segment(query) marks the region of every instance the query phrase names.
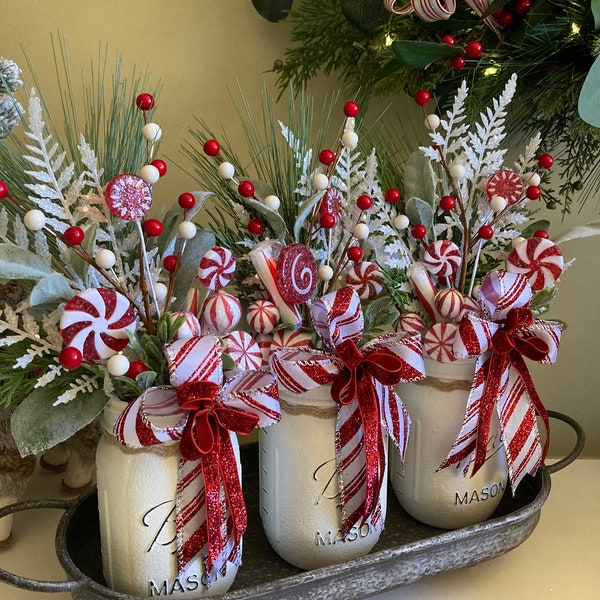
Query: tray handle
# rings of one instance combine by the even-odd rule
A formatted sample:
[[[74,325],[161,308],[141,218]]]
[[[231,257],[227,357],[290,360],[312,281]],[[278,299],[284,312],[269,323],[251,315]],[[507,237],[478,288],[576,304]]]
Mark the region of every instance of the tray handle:
[[[19,588],[39,592],[69,592],[83,585],[83,581],[70,580],[64,581],[48,581],[32,579],[20,576],[0,568],[0,581],[1,581]],[[32,500],[15,503],[6,506],[0,509],[0,518],[25,510],[42,509],[62,509],[66,511],[77,503],[78,498],[68,500],[54,499]]]
[[[580,454],[585,444],[585,434],[582,428],[577,421],[565,414],[552,410],[548,410],[547,413],[549,417],[562,421],[570,426],[574,431],[577,438],[575,446],[573,448],[565,457],[550,465],[546,465],[545,469],[547,473],[552,474],[563,469],[574,461]]]

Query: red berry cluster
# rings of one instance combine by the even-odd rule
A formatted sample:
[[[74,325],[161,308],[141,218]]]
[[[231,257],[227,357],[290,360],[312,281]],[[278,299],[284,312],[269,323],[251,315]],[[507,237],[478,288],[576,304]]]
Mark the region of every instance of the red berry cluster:
[[[479,40],[475,40],[466,43],[464,46],[464,54],[459,54],[452,57],[451,64],[454,69],[462,69],[466,64],[467,58],[476,59],[482,55],[483,51],[483,45]],[[447,34],[442,37],[440,43],[455,47],[457,44],[457,40],[451,35]]]
[[[495,21],[502,27],[509,27],[514,23],[516,19],[521,18],[528,13],[531,8],[532,3],[531,0],[515,0],[506,4],[492,15]]]

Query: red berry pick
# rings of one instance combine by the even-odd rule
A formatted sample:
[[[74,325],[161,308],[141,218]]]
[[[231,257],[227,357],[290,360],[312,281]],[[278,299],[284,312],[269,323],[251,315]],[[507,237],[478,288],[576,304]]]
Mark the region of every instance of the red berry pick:
[[[164,160],[160,159],[155,159],[149,164],[153,165],[158,171],[161,178],[162,177],[166,174],[167,170],[168,169],[167,164]]]
[[[143,227],[144,231],[148,236],[153,237],[159,236],[163,230],[163,225],[161,221],[156,219],[149,219],[144,222]]]
[[[353,262],[357,262],[361,260],[363,253],[362,249],[358,246],[351,246],[347,251],[347,255],[349,260]]]
[[[253,197],[255,189],[254,185],[251,181],[245,180],[238,183],[238,193],[243,197],[248,198]]]
[[[140,374],[148,370],[146,364],[142,361],[137,360],[130,362],[129,368],[126,374],[129,378],[134,379]]]
[[[481,55],[483,51],[483,47],[480,41],[472,41],[467,43],[465,47],[465,52],[468,57],[472,58],[476,58]]]
[[[547,154],[541,154],[538,158],[538,166],[543,169],[550,169],[552,166],[554,162],[553,156],[549,154],[545,153]]]
[[[367,210],[371,208],[373,202],[371,197],[365,194],[361,194],[357,199],[356,203],[358,208],[362,211],[363,211]]]
[[[451,64],[454,69],[461,69],[465,66],[466,62],[465,58],[461,55],[456,55],[458,56],[454,56],[451,60]]]
[[[76,368],[81,364],[83,359],[81,351],[74,347],[69,346],[62,349],[59,354],[58,358],[60,365],[64,368],[68,370]]]
[[[166,271],[171,272],[171,273],[175,271],[177,263],[177,256],[173,255],[169,255],[163,258],[163,267],[164,267]]]
[[[427,230],[425,226],[421,224],[417,224],[419,225],[412,226],[411,233],[414,238],[419,240],[424,239],[427,233]]]
[[[451,46],[455,46],[456,42],[455,38],[451,35],[447,34],[440,39],[441,43],[447,45]]]
[[[250,233],[254,235],[260,235],[264,229],[264,225],[260,219],[251,219],[248,223],[247,228]]]
[[[63,236],[65,243],[71,246],[75,246],[79,245],[83,242],[84,238],[84,234],[83,230],[79,227],[75,226],[71,226],[64,231]]]
[[[208,156],[217,156],[220,151],[220,145],[218,141],[213,139],[210,139],[205,142],[203,146],[203,152]]]
[[[136,101],[136,105],[139,109],[143,111],[147,111],[153,108],[155,104],[155,101],[152,95],[148,93],[142,93],[137,96]]]
[[[391,204],[395,203],[399,201],[401,196],[400,191],[396,188],[389,188],[385,193],[385,201]]]
[[[531,185],[533,186],[528,186],[526,190],[526,195],[528,199],[533,200],[538,200],[541,196],[541,191],[540,187]]]
[[[193,194],[189,192],[185,192],[180,194],[178,198],[178,203],[181,208],[185,210],[188,210],[194,207],[196,202],[195,198]]]
[[[445,211],[449,211],[454,209],[456,203],[454,198],[453,197],[449,195],[445,195],[440,199],[440,203],[439,204],[441,209]]]
[[[8,186],[5,181],[0,180],[0,201],[8,196],[9,190]]]
[[[537,230],[533,235],[533,237],[549,239],[549,235],[547,231],[545,230]]]
[[[327,166],[332,165],[335,159],[335,155],[334,152],[328,149],[323,149],[319,154],[319,162],[324,165]]]
[[[358,115],[359,111],[359,106],[356,102],[350,101],[345,103],[344,108],[344,113],[346,117],[355,117]]]
[[[425,90],[420,90],[415,93],[414,98],[414,99],[417,104],[418,105],[422,107],[426,105],[430,100],[431,99],[431,95],[429,91]]]
[[[494,234],[494,231],[492,227],[487,225],[482,225],[479,229],[478,234],[481,239],[488,240],[492,238]]]
[[[319,220],[320,226],[324,229],[332,229],[336,224],[336,218],[334,214],[325,212],[321,215]]]

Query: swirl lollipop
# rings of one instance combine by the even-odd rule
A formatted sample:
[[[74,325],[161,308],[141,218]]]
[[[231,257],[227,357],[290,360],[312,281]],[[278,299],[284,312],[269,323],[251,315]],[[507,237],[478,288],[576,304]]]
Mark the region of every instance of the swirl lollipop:
[[[548,239],[540,237],[534,237],[517,244],[512,250],[507,257],[506,268],[507,272],[523,274],[528,279],[532,290],[536,291],[550,287],[555,283],[562,273],[564,264],[562,254],[557,245]]]
[[[278,290],[285,302],[292,304],[301,304],[310,299],[317,285],[317,267],[311,251],[303,244],[294,243],[282,248],[277,260],[276,273],[276,279]]]
[[[185,316],[185,321],[173,335],[173,340],[175,341],[181,339],[187,339],[201,336],[201,326],[196,316],[191,312],[174,312],[173,317]]]
[[[278,349],[282,347],[291,348],[305,347],[314,348],[314,339],[313,335],[307,332],[279,329],[274,332],[271,342],[270,349],[270,355]]]
[[[231,251],[223,247],[217,246],[206,252],[200,261],[198,269],[198,276],[202,285],[210,290],[217,291],[224,287],[230,282],[234,275],[236,267],[236,261]]]
[[[347,285],[355,289],[361,299],[373,299],[382,291],[383,287],[382,281],[383,277],[378,265],[367,261],[364,261],[353,264],[347,272],[345,280]]]
[[[110,212],[119,218],[128,221],[136,221],[143,218],[150,210],[152,202],[151,187],[140,177],[133,174],[121,174],[114,177],[107,185],[105,191],[105,200]]]
[[[136,327],[136,319],[134,310],[127,298],[114,290],[105,287],[86,289],[66,302],[60,321],[60,334],[66,346],[78,348],[85,360],[92,361],[107,359],[125,348],[128,343],[128,332],[133,333]]]
[[[461,254],[460,250],[456,244],[448,240],[439,240],[429,245],[425,251],[422,262],[430,273],[438,277],[449,277],[456,272],[461,263]]]

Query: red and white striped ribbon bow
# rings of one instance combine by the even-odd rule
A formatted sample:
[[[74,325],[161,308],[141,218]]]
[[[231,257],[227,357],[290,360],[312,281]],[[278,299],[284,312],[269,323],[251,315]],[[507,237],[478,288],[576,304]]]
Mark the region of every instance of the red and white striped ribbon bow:
[[[535,387],[523,357],[545,364],[556,362],[562,327],[559,323],[535,319],[529,305],[532,294],[528,281],[523,275],[492,270],[481,284],[480,301],[484,309],[483,314],[467,313],[460,323],[453,351],[458,358],[476,357],[475,374],[467,404],[464,421],[460,432],[441,468],[466,460],[465,473],[473,459],[473,475],[485,462],[491,418],[495,408],[499,416],[502,440],[506,455],[513,494],[525,474],[534,475],[546,456],[548,445],[548,434],[543,449],[536,421],[536,414],[540,416],[547,433],[549,428],[547,413]]]
[[[406,15],[414,12],[420,19],[426,22],[432,22],[449,19],[454,13],[456,9],[456,0],[412,0],[397,8],[396,5],[397,0],[384,0],[384,7],[390,12],[402,15]],[[490,5],[490,0],[466,0],[466,2],[477,14],[482,15],[486,13]],[[491,17],[487,17],[483,20],[492,30],[498,33],[498,29],[495,20]]]
[[[380,512],[379,493],[385,473],[385,454],[383,428],[395,443],[403,459],[407,445],[410,422],[408,414],[392,386],[400,382],[415,381],[424,378],[424,367],[419,334],[393,334],[380,337],[359,348],[357,344],[363,333],[363,319],[359,297],[353,288],[345,287],[314,301],[311,306],[311,315],[316,330],[330,349],[326,352],[304,348],[280,348],[271,358],[271,369],[280,386],[294,393],[302,393],[323,385],[332,384],[331,397],[338,405],[335,442],[336,448],[336,461],[341,501],[342,531],[345,536],[354,525],[371,517],[372,526],[381,529],[384,524],[377,518]]]
[[[246,528],[247,517],[235,455],[229,432],[248,434],[255,428],[271,425],[280,419],[278,392],[275,378],[266,371],[249,371],[241,373],[223,385],[222,350],[216,337],[209,335],[179,340],[165,346],[164,351],[169,363],[170,381],[173,387],[151,387],[128,406],[115,423],[114,434],[126,447],[141,448],[172,441],[179,441],[181,454],[176,497],[176,518],[178,566],[180,573],[199,552],[205,561],[209,582],[218,571],[224,573],[228,562],[241,563],[240,541]]]

